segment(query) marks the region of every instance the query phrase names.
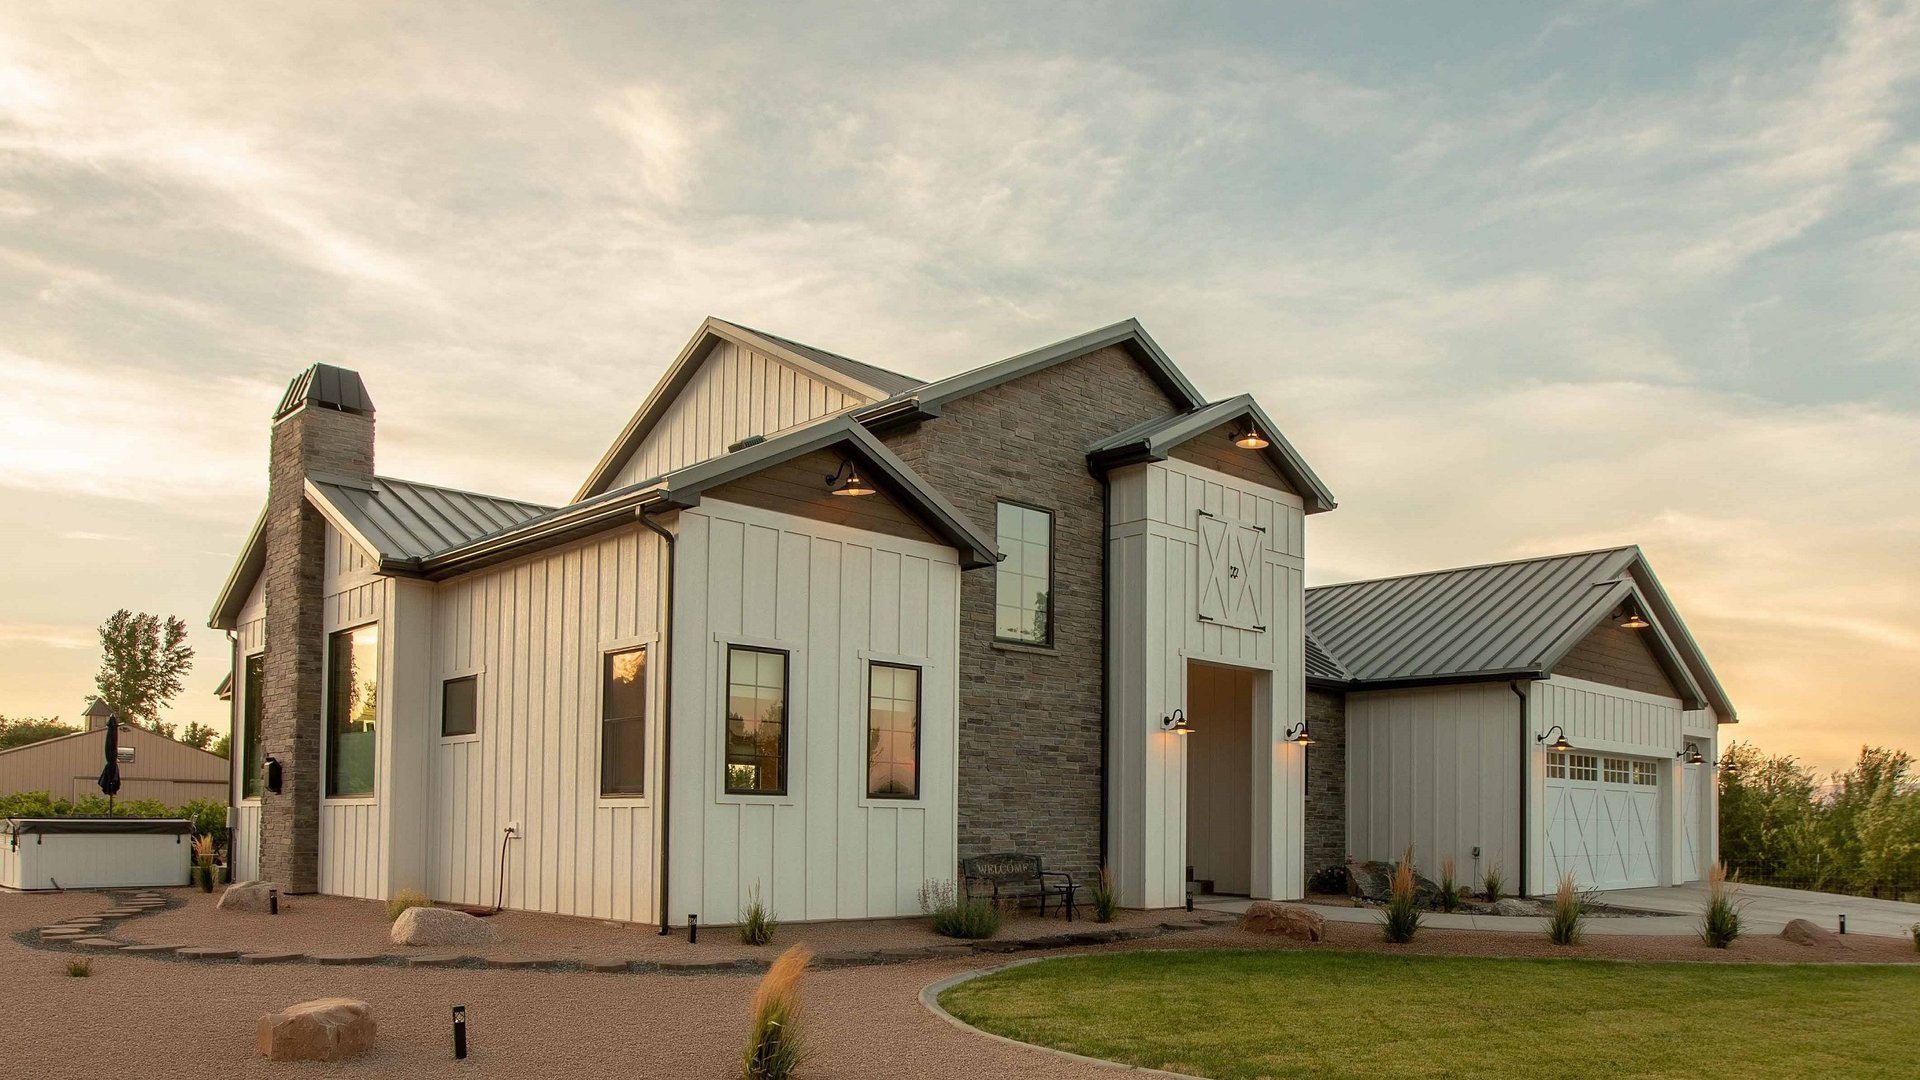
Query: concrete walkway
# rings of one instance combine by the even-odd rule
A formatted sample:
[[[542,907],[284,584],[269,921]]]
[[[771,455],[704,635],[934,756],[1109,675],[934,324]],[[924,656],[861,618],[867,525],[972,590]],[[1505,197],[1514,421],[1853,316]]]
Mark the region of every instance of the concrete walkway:
[[[1790,920],[1802,917],[1828,930],[1838,930],[1839,916],[1846,915],[1848,933],[1898,937],[1909,937],[1913,926],[1920,923],[1920,904],[1748,884],[1737,886],[1737,897],[1742,906],[1744,928],[1750,932],[1776,933]],[[1610,891],[1599,894],[1602,903],[1639,910],[1698,911],[1705,907],[1706,882],[1694,882],[1679,886]]]
[[[1633,917],[1599,917],[1588,920],[1584,933],[1600,936],[1693,936],[1699,932],[1698,917],[1690,915],[1648,916]],[[1421,924],[1424,928],[1491,931],[1540,935],[1546,933],[1547,921],[1544,917],[1513,917],[1425,912]],[[1330,922],[1359,923],[1380,923],[1383,916],[1378,909],[1315,904],[1308,906]],[[1215,898],[1196,901],[1196,909],[1240,914],[1253,902],[1243,898]],[[1675,911],[1681,909],[1670,904],[1650,909]]]

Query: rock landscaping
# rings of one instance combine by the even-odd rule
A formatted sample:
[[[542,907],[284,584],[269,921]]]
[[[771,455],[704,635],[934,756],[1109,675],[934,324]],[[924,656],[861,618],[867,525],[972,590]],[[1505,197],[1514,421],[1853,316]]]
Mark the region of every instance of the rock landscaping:
[[[1780,932],[1779,937],[1794,944],[1806,947],[1820,947],[1834,949],[1843,949],[1848,947],[1845,939],[1836,933],[1805,919],[1795,919],[1788,922]]]
[[[1325,937],[1326,920],[1319,914],[1306,907],[1258,900],[1241,916],[1241,927],[1252,932],[1271,934],[1304,941],[1319,942]]]
[[[499,940],[499,931],[485,919],[457,910],[433,907],[412,907],[402,912],[395,921],[390,932],[390,940],[393,944],[409,946],[434,946],[491,944]]]
[[[324,998],[301,1003],[261,1017],[257,1024],[256,1047],[263,1056],[276,1061],[334,1061],[356,1056],[373,1048],[377,1031],[372,1009],[366,1002],[347,998]]]
[[[277,892],[284,894],[284,886],[274,882],[249,880],[229,885],[217,905],[221,910],[244,911],[266,913],[271,911],[273,894]]]

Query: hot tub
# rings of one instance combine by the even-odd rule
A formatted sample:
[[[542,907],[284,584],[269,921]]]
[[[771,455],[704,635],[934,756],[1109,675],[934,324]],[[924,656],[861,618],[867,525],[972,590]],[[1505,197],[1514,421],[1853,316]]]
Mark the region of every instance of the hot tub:
[[[189,882],[191,823],[184,819],[143,819],[104,817],[70,817],[66,818],[10,818],[0,823],[0,888],[28,891],[77,888],[181,886]]]

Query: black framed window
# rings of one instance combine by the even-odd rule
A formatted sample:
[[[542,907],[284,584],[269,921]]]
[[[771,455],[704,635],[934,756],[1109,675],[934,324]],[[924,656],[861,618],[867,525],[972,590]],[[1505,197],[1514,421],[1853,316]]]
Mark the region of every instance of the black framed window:
[[[442,719],[442,737],[474,735],[477,731],[477,676],[471,675],[446,680],[443,684]]]
[[[783,650],[735,645],[728,647],[724,780],[729,794],[785,794],[788,749],[787,696],[789,654]]]
[[[875,661],[869,664],[868,772],[867,795],[872,798],[917,799],[920,737],[921,668]]]
[[[246,798],[258,798],[261,791],[261,733],[264,709],[264,654],[253,654],[244,658],[241,733],[242,796]]]
[[[330,634],[328,646],[328,720],[326,736],[326,796],[360,796],[374,794],[377,761],[376,731],[378,719],[379,627],[375,623]]]
[[[646,648],[639,647],[606,653],[603,662],[600,794],[604,796],[636,797],[644,794],[646,767]]]
[[[1002,556],[996,571],[996,613],[995,636],[998,640],[1041,645],[1052,644],[1053,540],[1053,515],[1050,511],[1002,501],[997,508],[997,545]]]

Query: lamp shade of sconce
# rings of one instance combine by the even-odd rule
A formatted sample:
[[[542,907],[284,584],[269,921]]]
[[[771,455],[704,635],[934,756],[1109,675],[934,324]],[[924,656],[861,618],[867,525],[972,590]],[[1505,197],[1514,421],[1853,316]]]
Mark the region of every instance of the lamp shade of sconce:
[[[1270,444],[1269,440],[1261,434],[1253,424],[1249,423],[1232,437],[1235,445],[1243,449],[1256,450],[1267,448]]]
[[[1163,730],[1179,735],[1187,735],[1191,733],[1192,727],[1183,710],[1175,709],[1172,714],[1162,718]]]
[[[1536,742],[1547,743],[1548,735],[1554,732],[1559,732],[1559,736],[1547,745],[1547,749],[1553,752],[1566,752],[1572,750],[1573,746],[1566,738],[1563,727],[1554,724],[1547,732],[1536,735]]]
[[[1315,744],[1305,721],[1288,729],[1285,735],[1286,741],[1293,743],[1304,748],[1313,746]]]
[[[830,494],[837,496],[854,497],[868,496],[876,493],[877,489],[860,475],[852,462],[846,462],[837,473],[826,478],[829,485]]]

